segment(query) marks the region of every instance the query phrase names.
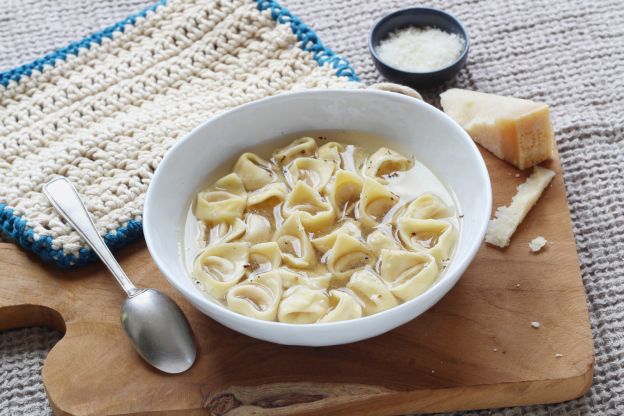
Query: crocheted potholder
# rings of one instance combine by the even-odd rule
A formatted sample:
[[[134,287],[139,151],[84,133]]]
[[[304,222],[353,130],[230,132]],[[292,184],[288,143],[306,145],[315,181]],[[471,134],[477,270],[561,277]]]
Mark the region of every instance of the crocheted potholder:
[[[358,86],[354,72],[348,63],[323,46],[314,32],[274,1],[222,0],[161,2],[111,27],[27,65],[0,74],[0,221],[3,232],[13,238],[22,246],[63,267],[82,264],[95,257],[77,234],[57,216],[41,191],[43,184],[58,175],[65,175],[76,185],[109,247],[120,247],[140,235],[144,196],[155,169],[169,147],[213,114],[260,98],[295,89]]]

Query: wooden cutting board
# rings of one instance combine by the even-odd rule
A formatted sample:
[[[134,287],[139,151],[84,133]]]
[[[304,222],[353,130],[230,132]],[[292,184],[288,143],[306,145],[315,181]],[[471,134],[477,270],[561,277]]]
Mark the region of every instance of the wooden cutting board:
[[[587,308],[559,161],[545,164],[558,172],[556,178],[515,234],[510,247],[503,251],[483,244],[478,256],[455,288],[427,313],[394,331],[366,341],[335,347],[311,348],[282,346],[259,341],[229,330],[196,311],[169,286],[152,261],[142,242],[117,253],[123,266],[137,285],[158,288],[173,296],[189,317],[200,346],[200,356],[192,369],[181,375],[164,375],[144,364],[124,336],[119,321],[119,309],[124,295],[100,264],[63,272],[10,244],[0,244],[0,329],[46,324],[66,333],[44,362],[43,377],[50,402],[57,415],[132,415],[141,413],[178,415],[394,415],[415,412],[437,412],[565,401],[586,393],[592,381],[594,357]],[[492,179],[495,205],[508,204],[517,186],[527,176],[483,151]],[[539,234],[550,240],[546,248],[538,254],[530,253],[527,243]],[[536,329],[530,325],[535,320],[542,325]]]

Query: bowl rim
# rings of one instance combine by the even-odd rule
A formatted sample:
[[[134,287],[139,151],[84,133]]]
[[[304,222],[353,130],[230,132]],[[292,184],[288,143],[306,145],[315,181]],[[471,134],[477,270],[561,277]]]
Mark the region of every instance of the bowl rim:
[[[432,75],[439,75],[451,69],[456,65],[462,62],[466,57],[470,48],[470,36],[465,26],[462,21],[452,14],[444,10],[431,7],[412,7],[397,10],[382,17],[375,22],[368,35],[368,47],[369,51],[375,60],[390,69],[404,76]],[[444,67],[430,71],[407,71],[393,66],[385,61],[379,56],[373,43],[373,36],[378,30],[381,24],[398,16],[403,14],[417,12],[425,12],[439,14],[457,23],[461,30],[464,41],[464,47],[458,57],[451,63]]]
[[[486,165],[475,143],[455,121],[439,109],[421,100],[402,94],[372,89],[348,89],[333,88],[312,90],[291,91],[267,97],[238,106],[207,119],[192,130],[168,150],[157,168],[148,187],[144,204],[143,214],[144,236],[150,256],[167,281],[197,309],[196,302],[206,306],[213,314],[223,314],[228,318],[255,326],[259,330],[266,329],[293,330],[298,331],[347,328],[356,322],[361,325],[383,319],[384,314],[397,314],[402,310],[408,309],[424,295],[440,284],[447,286],[437,298],[425,311],[435,304],[451,290],[474,259],[483,241],[492,210],[483,210],[479,231],[466,248],[466,254],[463,262],[458,265],[454,276],[450,276],[445,280],[439,279],[421,295],[375,314],[349,320],[323,323],[297,324],[262,320],[246,316],[233,311],[215,301],[209,300],[205,295],[189,290],[180,284],[177,279],[170,276],[174,274],[155,249],[154,242],[155,238],[150,226],[153,207],[159,205],[152,202],[156,191],[154,185],[163,173],[171,156],[195,137],[207,125],[223,118],[230,117],[234,114],[247,111],[257,106],[261,106],[270,101],[287,99],[296,95],[337,94],[357,94],[388,97],[397,100],[401,100],[425,108],[450,122],[465,140],[477,164],[479,175],[483,182],[486,200],[484,205],[491,208],[492,202],[491,183]],[[191,279],[190,273],[186,271],[184,278]],[[396,325],[383,332],[393,329]]]

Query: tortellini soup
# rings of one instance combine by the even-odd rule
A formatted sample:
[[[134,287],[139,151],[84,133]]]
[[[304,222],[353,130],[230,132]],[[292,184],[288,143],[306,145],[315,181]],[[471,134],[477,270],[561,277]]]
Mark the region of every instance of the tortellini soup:
[[[412,157],[383,146],[377,141],[355,132],[341,132],[331,136],[301,137],[271,152],[243,153],[228,172],[199,191],[191,205],[184,233],[184,250],[192,277],[203,292],[237,313],[258,319],[298,324],[310,324],[354,319],[380,312],[421,295],[439,278],[452,256],[459,232],[459,215],[450,192],[427,167]]]

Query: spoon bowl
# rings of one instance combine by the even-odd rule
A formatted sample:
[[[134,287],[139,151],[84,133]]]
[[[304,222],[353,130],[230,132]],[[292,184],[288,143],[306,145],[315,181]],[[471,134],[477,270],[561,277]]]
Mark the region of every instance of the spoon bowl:
[[[125,300],[121,308],[121,324],[134,345],[138,353],[151,365],[166,373],[181,373],[191,367],[197,356],[192,334],[189,329],[186,319],[176,304],[168,297],[156,289],[139,289]]]

